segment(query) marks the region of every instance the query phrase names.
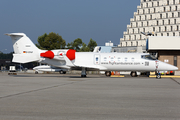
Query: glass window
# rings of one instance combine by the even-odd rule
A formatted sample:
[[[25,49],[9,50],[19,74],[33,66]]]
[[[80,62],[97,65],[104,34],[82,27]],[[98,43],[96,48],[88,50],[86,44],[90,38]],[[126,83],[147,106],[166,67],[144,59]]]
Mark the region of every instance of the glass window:
[[[141,58],[151,60],[157,60],[154,58],[150,55],[142,55]]]

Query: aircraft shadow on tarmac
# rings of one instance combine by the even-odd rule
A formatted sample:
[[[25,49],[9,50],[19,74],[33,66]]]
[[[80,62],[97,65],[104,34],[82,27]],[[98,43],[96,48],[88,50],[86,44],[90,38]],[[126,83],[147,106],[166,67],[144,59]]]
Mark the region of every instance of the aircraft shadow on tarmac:
[[[108,78],[106,76],[102,75],[89,75],[86,77],[81,77],[81,75],[73,75],[75,74],[71,75],[62,75],[64,76],[60,75],[48,74],[37,74],[39,75],[32,74],[30,75],[26,74],[23,74],[19,75],[10,75],[8,76],[17,77],[52,77],[65,78],[80,78],[84,79],[89,78],[102,78],[103,77]]]

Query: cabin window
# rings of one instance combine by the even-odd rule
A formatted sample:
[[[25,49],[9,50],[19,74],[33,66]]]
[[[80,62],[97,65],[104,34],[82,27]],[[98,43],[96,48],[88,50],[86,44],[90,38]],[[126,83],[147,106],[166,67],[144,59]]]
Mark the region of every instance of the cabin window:
[[[130,59],[133,61],[134,61],[134,58]]]
[[[127,58],[125,58],[125,61],[127,61]]]

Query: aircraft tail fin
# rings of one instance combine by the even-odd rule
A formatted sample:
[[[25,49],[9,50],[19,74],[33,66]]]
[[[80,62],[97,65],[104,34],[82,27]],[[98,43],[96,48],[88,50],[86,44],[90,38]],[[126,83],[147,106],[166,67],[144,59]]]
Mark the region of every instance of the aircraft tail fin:
[[[12,33],[8,34],[4,34],[10,36],[12,40],[13,44],[14,54],[13,53],[13,58],[12,62],[22,63],[26,63],[35,61],[39,61],[40,59],[40,49],[38,49],[28,37],[23,33]]]

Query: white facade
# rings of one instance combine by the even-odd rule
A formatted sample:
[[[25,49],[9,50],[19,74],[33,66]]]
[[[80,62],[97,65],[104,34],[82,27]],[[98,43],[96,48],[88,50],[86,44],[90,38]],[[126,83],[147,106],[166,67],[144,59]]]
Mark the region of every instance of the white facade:
[[[137,6],[137,12],[134,12],[134,18],[131,18],[130,21],[130,25],[127,25],[127,32],[126,30],[123,34],[123,38],[120,38],[120,45],[118,45],[122,47],[125,46],[146,46],[146,38],[148,37],[140,33],[142,32],[147,33],[153,33],[155,37],[156,36],[180,36],[180,0],[141,0],[141,2],[140,6]]]

